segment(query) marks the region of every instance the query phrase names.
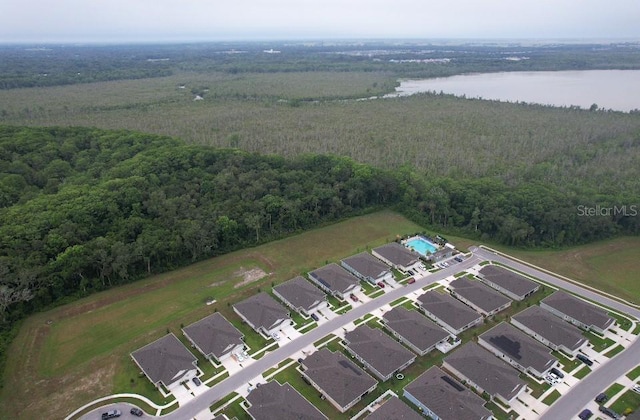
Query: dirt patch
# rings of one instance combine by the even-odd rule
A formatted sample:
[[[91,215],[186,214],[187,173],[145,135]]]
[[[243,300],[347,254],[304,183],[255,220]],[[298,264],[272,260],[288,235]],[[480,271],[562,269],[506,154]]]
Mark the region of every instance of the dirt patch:
[[[246,285],[257,281],[272,273],[267,273],[263,270],[259,268],[245,269],[242,267],[232,274],[236,277],[242,277],[242,281],[234,285],[234,288],[239,288]]]

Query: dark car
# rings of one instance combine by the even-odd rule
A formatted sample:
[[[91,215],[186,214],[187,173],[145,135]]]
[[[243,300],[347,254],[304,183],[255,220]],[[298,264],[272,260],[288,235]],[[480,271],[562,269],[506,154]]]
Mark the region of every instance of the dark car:
[[[115,409],[107,412],[102,413],[101,417],[102,419],[103,420],[109,419],[122,416],[120,410]]]
[[[621,417],[618,413],[609,408],[602,405],[599,406],[599,411],[613,419],[620,419]]]
[[[319,317],[314,313],[313,313],[310,315],[313,320],[315,321],[319,321]]]
[[[556,368],[552,368],[550,372],[555,375],[559,378],[564,378],[564,375],[560,370]]]
[[[358,297],[354,294],[350,294],[350,298],[355,302],[358,302],[359,301]]]
[[[462,262],[463,260],[463,259],[459,257],[455,257],[454,260],[458,262]]]
[[[587,357],[581,354],[577,354],[576,358],[584,363],[589,366],[591,366],[593,365],[593,361],[592,361]]]
[[[385,288],[385,284],[381,281],[376,284],[381,288]]]
[[[593,413],[588,409],[584,409],[578,416],[581,420],[587,420],[592,417]]]
[[[197,386],[200,386],[202,383],[200,379],[196,377],[193,377],[192,379],[193,383]]]
[[[136,407],[132,407],[134,408],[131,408],[130,413],[131,414],[135,416],[140,417],[144,414],[142,410]]]
[[[595,398],[595,402],[599,403],[597,404],[602,404],[608,400],[608,398],[606,394],[604,393],[599,393]]]

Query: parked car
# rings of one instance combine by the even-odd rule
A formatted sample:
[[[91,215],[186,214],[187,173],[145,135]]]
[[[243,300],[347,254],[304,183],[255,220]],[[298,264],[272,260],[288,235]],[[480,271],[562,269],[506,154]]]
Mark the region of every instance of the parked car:
[[[350,294],[350,299],[351,297],[352,301],[357,302],[359,301],[358,297],[354,294],[352,294],[354,293]]]
[[[640,393],[640,385],[637,384],[633,386],[632,390],[637,393]]]
[[[132,407],[134,408],[131,408],[130,413],[131,414],[137,417],[142,417],[144,413],[142,410],[136,407]]]
[[[416,281],[414,277],[409,277],[408,282],[406,283],[411,284],[415,283],[415,281]]]
[[[120,410],[115,409],[107,412],[102,413],[101,417],[102,419],[103,420],[119,417],[121,416],[121,414]]]
[[[277,332],[273,332],[275,333],[272,333],[272,337],[275,341],[279,341],[280,339],[280,337],[278,333]]]
[[[455,257],[454,260],[457,262],[462,262],[463,260],[463,259],[459,257]]]
[[[581,420],[587,420],[592,417],[593,413],[588,409],[584,409],[578,416]]]
[[[597,404],[602,404],[606,402],[608,400],[608,396],[604,393],[599,393],[595,398],[595,402],[599,403]]]
[[[602,405],[599,406],[599,411],[613,419],[620,419],[621,417],[618,413],[609,408]]]
[[[303,359],[302,358],[298,358],[297,361],[298,363],[302,364],[303,363]]]
[[[201,380],[197,377],[193,377],[192,380],[192,381],[196,386],[200,386],[202,384]]]
[[[319,316],[318,318],[317,314],[313,313],[310,315],[313,320],[315,321],[319,321]]]
[[[593,365],[593,361],[592,361],[587,357],[585,355],[579,354],[576,357],[576,358],[584,363],[589,366],[591,366]]]
[[[559,378],[564,378],[564,374],[560,370],[556,368],[552,368],[550,371],[550,373],[555,375]]]
[[[385,286],[384,282],[381,281],[376,284],[381,288],[385,288]]]
[[[415,274],[414,271],[410,270],[408,270],[408,274],[413,275]]]

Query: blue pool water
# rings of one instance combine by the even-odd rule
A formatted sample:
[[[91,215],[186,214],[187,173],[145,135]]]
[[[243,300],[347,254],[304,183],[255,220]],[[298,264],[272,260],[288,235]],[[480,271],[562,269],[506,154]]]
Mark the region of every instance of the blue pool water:
[[[407,242],[406,245],[409,248],[413,248],[417,252],[425,256],[429,253],[435,253],[437,249],[433,244],[426,240],[421,238],[416,238]]]

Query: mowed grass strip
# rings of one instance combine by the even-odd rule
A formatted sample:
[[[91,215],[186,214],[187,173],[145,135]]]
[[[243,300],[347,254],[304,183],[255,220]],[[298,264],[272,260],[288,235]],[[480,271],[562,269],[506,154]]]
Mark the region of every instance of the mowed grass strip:
[[[145,395],[153,391],[139,383],[138,372],[128,354],[166,334],[167,330],[180,334],[181,325],[188,325],[218,310],[236,324],[241,320],[232,312],[231,305],[262,290],[269,290],[271,286],[326,264],[393,240],[399,235],[422,230],[419,226],[389,210],[358,217],[254,248],[239,251],[97,294],[50,311],[34,315],[25,321],[8,354],[5,385],[0,396],[0,412],[12,412],[16,418],[57,417],[56,407],[68,407],[68,412],[94,399],[123,389],[132,380]],[[235,288],[242,280],[239,271],[261,268],[267,275],[258,281]],[[213,306],[204,304],[209,297],[218,300]],[[247,335],[256,333],[247,330]]]

